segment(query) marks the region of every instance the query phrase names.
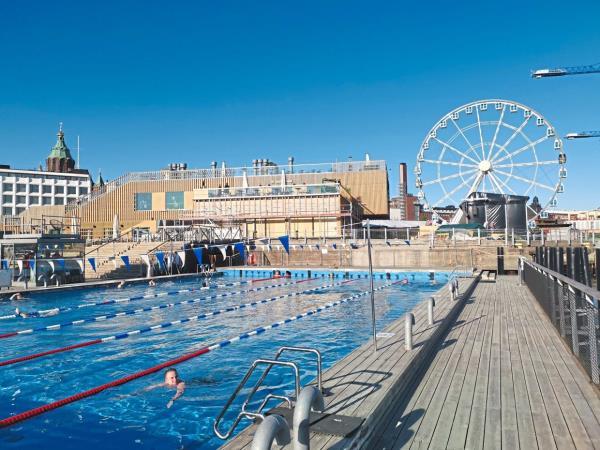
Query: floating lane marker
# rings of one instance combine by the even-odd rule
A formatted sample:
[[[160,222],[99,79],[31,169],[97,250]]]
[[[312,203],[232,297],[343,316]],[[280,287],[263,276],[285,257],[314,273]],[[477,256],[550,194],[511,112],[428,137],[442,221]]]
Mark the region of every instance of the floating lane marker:
[[[127,316],[139,314],[146,312],[178,306],[197,303],[207,300],[228,297],[253,292],[257,292],[271,289],[279,287],[283,287],[300,283],[298,282],[289,282],[291,283],[276,284],[249,289],[224,293],[171,303],[156,305],[149,307],[123,311],[116,313],[86,318],[60,324],[56,324],[35,328],[16,331],[4,334],[0,334],[0,339],[46,331],[53,331],[76,325],[107,320],[123,316]]]
[[[10,365],[51,355],[65,352],[106,342],[128,338],[132,336],[189,322],[193,322],[229,312],[273,302],[283,299],[301,295],[305,295],[352,282],[352,280],[320,286],[302,291],[285,294],[253,302],[236,305],[218,310],[173,321],[167,322],[149,327],[125,332],[113,335],[50,350],[1,361],[0,362],[0,367]]]
[[[200,288],[191,288],[174,291],[170,291],[131,297],[104,300],[99,302],[78,304],[72,307],[63,307],[44,310],[33,311],[33,313],[42,314],[56,311],[61,312],[71,311],[77,309],[97,306],[101,306],[132,301],[168,296],[177,295],[211,289],[210,287],[202,287]],[[220,288],[240,285],[245,284],[251,284],[254,280],[243,281],[221,284],[217,284],[216,287]],[[16,318],[18,315],[12,314],[10,315],[0,316],[0,320]]]
[[[355,280],[351,280],[313,288],[303,291],[286,294],[253,302],[238,305],[174,321],[164,323],[141,329],[124,332],[119,334],[67,346],[11,359],[0,361],[0,366],[4,366],[35,359],[42,357],[73,350],[105,342],[122,339],[163,328],[171,327],[174,325],[200,320],[224,313],[272,302],[279,300],[304,294],[308,294],[333,287],[349,283]]]
[[[364,296],[371,292],[368,290],[334,302],[330,302],[323,305],[300,314],[274,323],[245,332],[233,338],[217,342],[213,344],[203,347],[198,350],[164,362],[146,369],[90,389],[59,400],[0,420],[0,427],[7,427],[58,408],[83,399],[95,395],[108,389],[123,385],[129,382],[152,374],[169,367],[182,363],[246,338],[263,333],[270,329],[273,329],[285,324],[310,316],[314,315],[336,306]],[[377,291],[399,283],[398,281],[380,286],[374,290]]]

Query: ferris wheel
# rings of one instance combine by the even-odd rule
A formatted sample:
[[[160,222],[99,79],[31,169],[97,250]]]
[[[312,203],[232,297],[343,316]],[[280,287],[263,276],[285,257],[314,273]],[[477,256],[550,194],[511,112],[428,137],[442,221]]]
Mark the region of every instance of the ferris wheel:
[[[556,206],[558,194],[564,192],[564,180],[567,176],[562,140],[558,137],[554,127],[538,112],[520,103],[502,100],[490,99],[473,102],[460,107],[443,116],[430,130],[424,140],[418,153],[415,171],[418,197],[425,210],[433,212],[435,218],[437,209],[450,205],[457,206],[474,192],[529,196],[527,216],[530,221],[539,216],[547,216],[546,208]]]

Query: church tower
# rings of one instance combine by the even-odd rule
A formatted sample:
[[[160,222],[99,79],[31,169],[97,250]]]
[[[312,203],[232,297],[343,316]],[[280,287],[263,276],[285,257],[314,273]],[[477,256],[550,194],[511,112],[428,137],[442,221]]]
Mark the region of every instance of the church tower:
[[[57,135],[58,139],[56,143],[52,148],[50,153],[46,161],[46,170],[50,172],[59,172],[63,173],[72,172],[75,167],[75,161],[72,157],[70,151],[65,142],[64,137],[64,133],[62,129],[62,123],[61,121]]]

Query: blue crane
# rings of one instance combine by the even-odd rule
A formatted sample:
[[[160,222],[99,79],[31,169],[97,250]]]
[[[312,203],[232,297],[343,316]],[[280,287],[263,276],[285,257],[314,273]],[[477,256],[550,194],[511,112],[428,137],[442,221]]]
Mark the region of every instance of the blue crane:
[[[532,71],[531,76],[537,79],[542,78],[572,75],[596,73],[600,73],[600,63],[597,64],[559,68],[543,69]],[[600,131],[583,131],[579,132],[572,132],[565,135],[566,139],[600,138]]]
[[[579,66],[556,68],[540,69],[532,71],[531,74],[532,77],[537,79],[542,78],[581,74],[600,73],[600,63],[595,64]]]
[[[600,138],[600,131],[582,131],[580,132],[575,132],[567,133],[565,136],[566,139],[571,139],[592,138]]]

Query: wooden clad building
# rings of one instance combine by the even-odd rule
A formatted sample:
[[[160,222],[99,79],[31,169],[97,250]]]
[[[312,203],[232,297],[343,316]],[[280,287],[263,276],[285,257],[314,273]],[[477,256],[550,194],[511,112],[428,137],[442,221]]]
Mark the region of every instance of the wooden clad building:
[[[163,227],[186,227],[208,222],[238,227],[243,237],[273,237],[285,233],[299,237],[341,237],[343,226],[367,218],[384,218],[388,216],[388,181],[385,161],[368,161],[338,163],[278,166],[274,164],[241,168],[213,167],[209,169],[188,169],[180,166],[158,171],[129,173],[108,183],[67,206],[67,214],[79,216],[83,236],[87,238],[112,237],[116,214],[121,234],[132,232],[156,233]]]

